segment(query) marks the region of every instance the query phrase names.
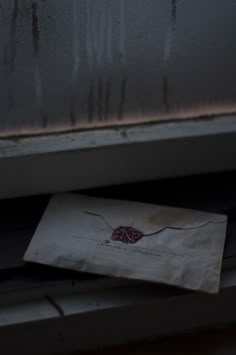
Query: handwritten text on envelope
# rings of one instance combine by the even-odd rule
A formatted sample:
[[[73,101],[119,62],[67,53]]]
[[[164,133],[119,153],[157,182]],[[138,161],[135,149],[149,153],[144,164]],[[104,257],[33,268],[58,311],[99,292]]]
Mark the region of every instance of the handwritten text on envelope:
[[[25,255],[23,260],[86,272],[163,283],[180,287],[212,293],[218,293],[227,221],[227,216],[191,210],[153,205],[141,203],[96,198],[75,194],[60,194],[52,197]]]

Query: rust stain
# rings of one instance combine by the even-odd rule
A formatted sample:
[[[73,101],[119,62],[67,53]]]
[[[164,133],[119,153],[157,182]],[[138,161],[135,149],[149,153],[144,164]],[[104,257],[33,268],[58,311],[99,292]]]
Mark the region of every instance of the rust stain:
[[[7,105],[8,109],[8,116],[4,123],[4,127],[5,126],[6,120],[10,119],[10,114],[12,109],[13,109],[15,102],[12,82],[13,74],[14,74],[15,64],[17,53],[16,41],[17,23],[19,12],[19,7],[18,0],[14,0],[12,13],[11,14],[10,30],[9,47],[6,43],[4,50],[4,63],[6,67],[6,71],[8,76],[8,101]]]
[[[74,89],[73,89],[71,94],[70,111],[70,121],[72,126],[75,126],[76,124],[76,110],[75,105],[76,99],[75,94],[76,94]]]
[[[103,86],[103,82],[102,78],[100,78],[98,79],[97,96],[97,110],[99,122],[103,120],[103,93],[104,89]]]
[[[163,104],[165,111],[165,112],[169,112],[169,82],[169,78],[167,73],[164,73],[162,77],[162,90],[163,100]]]
[[[110,111],[110,102],[112,94],[112,82],[111,78],[108,78],[106,83],[105,100],[105,106],[104,119],[107,120],[108,120]]]
[[[80,37],[79,18],[78,14],[80,9],[79,8],[78,2],[77,0],[73,0],[73,23],[72,44],[72,57],[73,61],[72,66],[71,89],[70,106],[70,122],[72,126],[76,126],[77,114],[76,109],[77,95],[78,91],[77,84],[79,79],[80,59]]]
[[[118,111],[118,117],[121,121],[123,119],[124,115],[124,108],[126,99],[127,91],[128,78],[126,76],[122,79],[120,89],[120,101]]]
[[[177,14],[177,0],[172,0],[171,7],[171,14],[172,24],[176,24]]]
[[[39,49],[39,25],[37,12],[38,10],[38,5],[36,2],[32,2],[32,36],[34,52],[37,53],[38,53]]]
[[[90,124],[93,120],[94,116],[94,86],[92,81],[89,88],[88,99],[88,121]]]
[[[45,111],[44,104],[43,89],[41,75],[40,73],[39,60],[37,57],[40,47],[40,31],[38,15],[38,5],[36,1],[32,1],[31,7],[32,13],[32,42],[36,63],[35,61],[35,65],[36,77],[35,78],[37,89],[36,89],[39,108],[41,112],[41,118],[42,128],[47,128],[48,124],[48,119],[47,115]]]
[[[170,95],[169,74],[169,69],[170,59],[172,52],[172,48],[175,37],[176,26],[177,16],[177,0],[171,0],[171,6],[170,23],[170,27],[169,31],[168,36],[169,37],[166,44],[167,48],[167,52],[164,65],[165,66],[164,71],[162,78],[162,88],[163,106],[166,113],[170,112],[170,98],[169,100]]]
[[[11,17],[10,36],[10,65],[12,71],[14,69],[16,54],[16,30],[18,14],[18,0],[14,0],[14,4]]]
[[[70,121],[72,126],[75,126],[76,122],[75,107],[74,98],[71,98],[70,114]]]

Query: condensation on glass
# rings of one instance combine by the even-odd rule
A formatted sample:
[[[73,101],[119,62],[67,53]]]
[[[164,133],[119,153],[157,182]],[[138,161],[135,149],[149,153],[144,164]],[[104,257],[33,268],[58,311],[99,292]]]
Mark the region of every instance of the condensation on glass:
[[[1,0],[0,8],[0,136],[61,131],[110,125],[153,121],[161,119],[191,117],[202,115],[234,112],[236,95],[236,48],[235,44],[236,26],[236,5],[234,0],[200,0],[196,1],[182,0],[9,0]]]

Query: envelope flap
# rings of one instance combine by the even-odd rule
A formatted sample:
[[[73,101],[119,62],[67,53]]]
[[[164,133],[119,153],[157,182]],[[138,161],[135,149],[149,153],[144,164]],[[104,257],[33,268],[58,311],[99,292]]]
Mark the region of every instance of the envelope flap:
[[[120,201],[119,200],[99,199],[82,195],[75,195],[77,206],[83,213],[88,213],[92,215],[96,218],[100,218],[102,223],[107,223],[113,230],[121,226],[133,227],[141,231],[145,234],[157,233],[165,228],[180,229],[194,229],[203,227],[209,223],[225,223],[228,218],[224,215],[215,214],[211,213],[185,209],[132,202]],[[72,194],[69,198],[73,198]]]

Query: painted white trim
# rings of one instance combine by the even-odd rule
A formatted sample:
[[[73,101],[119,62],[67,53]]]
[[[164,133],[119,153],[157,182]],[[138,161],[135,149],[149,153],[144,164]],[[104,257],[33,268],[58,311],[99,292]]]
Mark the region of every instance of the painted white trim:
[[[19,283],[11,288],[7,288],[1,287],[0,304],[0,328],[10,325],[21,324],[27,322],[46,320],[61,317],[61,315],[55,307],[46,299],[49,295],[62,309],[65,316],[69,316],[94,312],[115,308],[154,303],[165,303],[178,297],[192,299],[194,295],[200,298],[213,298],[219,295],[210,295],[202,293],[188,292],[174,287],[170,287],[153,283],[145,283],[140,281],[111,278],[98,278],[97,280],[83,281],[56,281],[41,285],[39,282],[36,286],[29,284],[20,289]],[[223,271],[220,288],[221,292],[227,289],[234,288],[236,291],[236,271],[235,268]],[[12,307],[15,312],[10,312]]]
[[[102,287],[95,291],[84,288],[83,292],[73,289],[72,284],[69,292],[58,291],[54,289],[40,290],[38,297],[34,294],[29,298],[24,290],[25,300],[14,292],[14,301],[9,301],[10,295],[1,296],[0,313],[0,325],[1,347],[4,353],[12,353],[21,348],[21,355],[28,355],[33,346],[35,355],[48,354],[65,354],[83,350],[89,350],[152,339],[162,336],[187,332],[204,328],[221,327],[235,323],[235,297],[236,293],[235,282],[235,270],[232,270],[227,277],[227,284],[223,286],[219,295],[215,296],[189,292],[184,292],[178,289],[149,284],[135,285],[120,285],[106,288]],[[63,315],[59,313],[56,307],[42,295],[48,295],[63,312]]]
[[[227,133],[236,133],[236,115],[231,116],[220,116],[213,118],[208,117],[204,118],[162,122],[128,127],[119,127],[104,129],[97,129],[72,133],[50,135],[46,136],[35,136],[35,137],[0,139],[0,158],[6,158],[20,156],[60,152],[65,151],[84,150],[119,145],[152,142],[185,138],[192,138]]]
[[[3,140],[0,141],[0,198],[6,198],[27,195],[58,192],[90,188],[102,186],[164,178],[226,170],[236,169],[236,116],[220,116],[220,117],[160,123],[127,127],[97,130],[59,135]]]

